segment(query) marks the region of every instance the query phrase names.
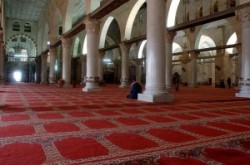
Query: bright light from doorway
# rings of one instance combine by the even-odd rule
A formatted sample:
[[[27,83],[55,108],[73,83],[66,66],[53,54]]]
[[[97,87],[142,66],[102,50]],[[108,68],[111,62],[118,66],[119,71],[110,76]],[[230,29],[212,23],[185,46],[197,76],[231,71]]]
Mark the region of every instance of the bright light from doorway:
[[[15,71],[13,74],[14,78],[16,82],[20,82],[22,77],[22,73],[19,71]]]

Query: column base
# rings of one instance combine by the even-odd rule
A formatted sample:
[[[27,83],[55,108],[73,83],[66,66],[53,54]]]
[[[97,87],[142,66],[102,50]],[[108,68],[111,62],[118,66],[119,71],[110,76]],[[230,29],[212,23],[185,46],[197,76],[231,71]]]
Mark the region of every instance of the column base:
[[[122,84],[118,87],[123,88],[130,86],[127,84]]]
[[[138,94],[138,99],[139,101],[152,102],[170,102],[174,101],[174,98],[167,93],[159,95],[147,94]]]
[[[236,93],[235,97],[236,96],[237,97],[250,98],[250,93]]]
[[[85,88],[87,87],[81,89],[83,90],[81,91],[86,92],[100,92],[101,90],[101,88],[97,87],[99,88]]]
[[[82,89],[83,92],[97,92],[101,91],[101,89],[98,85],[97,83],[93,83],[87,82],[85,87],[83,88]]]
[[[47,85],[49,83],[45,82],[40,82],[41,85]]]
[[[72,85],[69,83],[64,82],[66,83],[62,86],[65,88],[72,88]]]
[[[196,85],[191,84],[187,87],[192,88],[197,88],[199,86],[195,84]]]

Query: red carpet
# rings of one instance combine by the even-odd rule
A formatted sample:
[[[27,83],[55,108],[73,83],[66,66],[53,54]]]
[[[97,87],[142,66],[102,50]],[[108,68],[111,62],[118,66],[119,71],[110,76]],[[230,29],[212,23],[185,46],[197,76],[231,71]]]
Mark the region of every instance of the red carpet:
[[[94,139],[90,139],[72,138],[69,138],[58,141],[56,141],[55,144],[56,147],[60,153],[60,154],[66,158],[72,159],[72,160],[84,158],[101,156],[102,155],[106,155],[108,154],[108,150]]]
[[[190,158],[185,158],[169,157],[164,157],[162,158],[157,162],[161,165],[207,165],[207,164],[199,160]]]
[[[65,132],[78,131],[79,129],[78,127],[71,123],[62,123],[56,122],[58,123],[52,123],[44,124],[44,127],[47,132],[57,133],[58,132]]]
[[[171,103],[149,103],[125,98],[130,88],[120,88],[116,85],[107,84],[99,93],[83,93],[81,88],[59,88],[35,84],[19,84],[3,85],[0,89],[1,106],[0,113],[0,164],[6,165],[19,164],[76,164],[93,165],[97,164],[114,165],[157,165],[161,164],[188,165],[220,164],[231,165],[243,165],[249,162],[250,146],[250,99],[235,98],[235,89],[221,89],[204,86],[195,89],[183,87],[178,92],[170,89],[169,93],[174,96],[175,101]]]
[[[186,142],[189,141],[196,140],[196,138],[192,136],[173,130],[161,129],[152,129],[148,131],[149,135],[150,133],[151,135],[159,138],[169,142],[176,143]]]
[[[116,125],[108,121],[104,120],[88,120],[81,123],[83,123],[83,124],[90,128],[95,129],[99,129],[112,128],[116,127]]]
[[[203,152],[205,152],[204,155],[209,158],[217,161],[226,165],[249,165],[250,159],[250,153],[245,153],[241,151],[234,149],[228,149],[212,148],[208,148]]]
[[[46,159],[46,156],[41,145],[37,144],[21,143],[14,143],[10,144],[7,144],[2,147],[0,147],[0,164],[3,165],[7,164],[10,165],[16,165],[14,164],[23,165],[31,164],[34,165],[39,165],[43,163]]]
[[[206,136],[214,137],[224,135],[227,133],[225,132],[213,129],[198,125],[184,125],[182,126],[181,127],[181,128],[191,132]]]
[[[122,133],[117,133],[107,136],[106,138],[114,144],[118,146],[123,149],[128,150],[139,150],[147,148],[157,147],[158,145],[154,142],[139,135],[134,134]]]
[[[9,126],[0,127],[0,135],[1,139],[3,137],[7,137],[18,136],[31,135],[35,133],[35,131],[33,127],[34,126],[22,125],[7,125]]]

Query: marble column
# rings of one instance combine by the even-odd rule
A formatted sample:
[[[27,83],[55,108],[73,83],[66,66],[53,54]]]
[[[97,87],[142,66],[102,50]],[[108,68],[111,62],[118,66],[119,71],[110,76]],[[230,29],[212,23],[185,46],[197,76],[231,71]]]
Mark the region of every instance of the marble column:
[[[104,73],[103,66],[103,60],[105,53],[105,51],[99,51],[101,50],[98,51],[99,55],[98,67],[98,71],[99,81],[101,82],[105,81],[103,79],[103,71]]]
[[[121,83],[119,87],[123,88],[129,86],[129,56],[130,46],[132,45],[128,44],[122,43],[120,45],[122,59],[121,61],[122,65],[121,72],[120,84]]]
[[[86,83],[84,81],[84,79],[86,75],[86,54],[80,56],[81,62],[82,71],[81,74],[81,84],[82,84]]]
[[[147,0],[147,49],[146,80],[145,91],[141,94],[138,95],[138,100],[149,102],[160,102],[173,101],[173,99],[168,93],[166,89],[165,67],[166,67],[165,39],[166,19],[166,0]]]
[[[246,7],[242,9],[241,9],[238,14],[242,25],[242,48],[241,67],[241,76],[239,80],[239,85],[240,91],[237,93],[236,94],[237,97],[243,97],[250,98],[250,53],[249,55],[250,49],[250,11],[250,7]]]
[[[238,87],[239,79],[241,77],[242,67],[241,65],[243,64],[241,64],[242,60],[242,51],[241,46],[237,46],[236,49],[237,47],[238,57],[237,66],[237,70],[236,75],[237,73],[236,78],[236,80],[235,80],[237,88],[240,89],[238,88],[239,86]]]
[[[71,53],[72,39],[70,38],[62,38],[63,57],[62,58],[62,80],[64,80],[64,86],[62,87],[72,87],[71,84],[71,57]]]
[[[87,71],[85,79],[86,86],[81,90],[84,92],[91,92],[100,91],[101,89],[99,86],[98,66],[98,49],[100,25],[100,23],[98,20],[94,19],[87,18],[85,21],[87,37],[87,50],[88,48],[87,55]]]
[[[47,84],[48,80],[47,82],[47,55],[48,57],[47,53],[43,54],[41,56],[41,84]]]
[[[0,83],[3,83],[5,79],[5,72],[4,70],[5,66],[4,68],[5,62],[5,56],[4,47],[4,43],[2,40],[0,43]]]
[[[36,66],[35,71],[36,69],[35,74],[35,81],[36,83],[40,83],[41,81],[41,56],[37,56],[35,60],[36,63],[35,68]]]
[[[56,57],[56,48],[52,48],[52,46],[49,50],[50,56],[50,67],[49,78],[49,82],[50,84],[54,84],[56,81],[55,71]]]
[[[172,50],[172,46],[174,37],[176,34],[176,32],[171,32],[167,30],[166,31],[166,86],[168,89],[172,87],[172,55],[173,57]]]
[[[136,67],[136,81],[140,83],[141,83],[142,73],[142,59],[136,59],[136,63],[135,61]]]
[[[1,27],[0,32],[0,82],[3,83],[5,79],[5,69],[4,71],[5,65],[5,51],[4,46],[3,35],[3,31]]]
[[[193,88],[197,87],[197,64],[198,52],[194,51],[193,51],[189,54],[191,54],[191,80],[189,86],[189,87]]]

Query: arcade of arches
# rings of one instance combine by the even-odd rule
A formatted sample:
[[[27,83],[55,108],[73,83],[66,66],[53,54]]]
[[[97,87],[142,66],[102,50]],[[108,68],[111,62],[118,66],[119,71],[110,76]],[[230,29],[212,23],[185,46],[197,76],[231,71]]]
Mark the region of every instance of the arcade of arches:
[[[53,84],[60,80],[64,80],[64,87],[70,87],[76,83],[84,83],[83,92],[100,91],[99,83],[103,81],[107,83],[120,83],[120,87],[126,87],[133,78],[145,85],[145,91],[139,96],[139,100],[152,102],[171,101],[167,91],[172,85],[171,78],[173,73],[178,72],[181,77],[181,83],[192,88],[196,87],[200,84],[204,84],[219,87],[221,82],[230,77],[233,85],[239,89],[235,96],[242,97],[250,97],[249,76],[250,59],[248,55],[249,47],[249,2],[245,0],[204,0],[162,1],[158,2],[151,7],[149,1],[144,0],[128,1],[120,0],[116,2],[107,0],[99,0],[95,1],[87,0],[59,1],[55,0],[49,1],[44,0],[40,3],[33,2],[35,6],[43,9],[33,8],[39,13],[34,16],[11,14],[11,1],[3,1],[1,5],[4,12],[1,13],[3,19],[1,23],[2,28],[1,33],[2,46],[1,50],[1,81],[13,82],[11,81],[32,82],[47,84]],[[13,76],[17,70],[20,74],[20,78],[16,80]],[[23,8],[19,3],[16,7]],[[162,7],[156,9],[157,4]]]

